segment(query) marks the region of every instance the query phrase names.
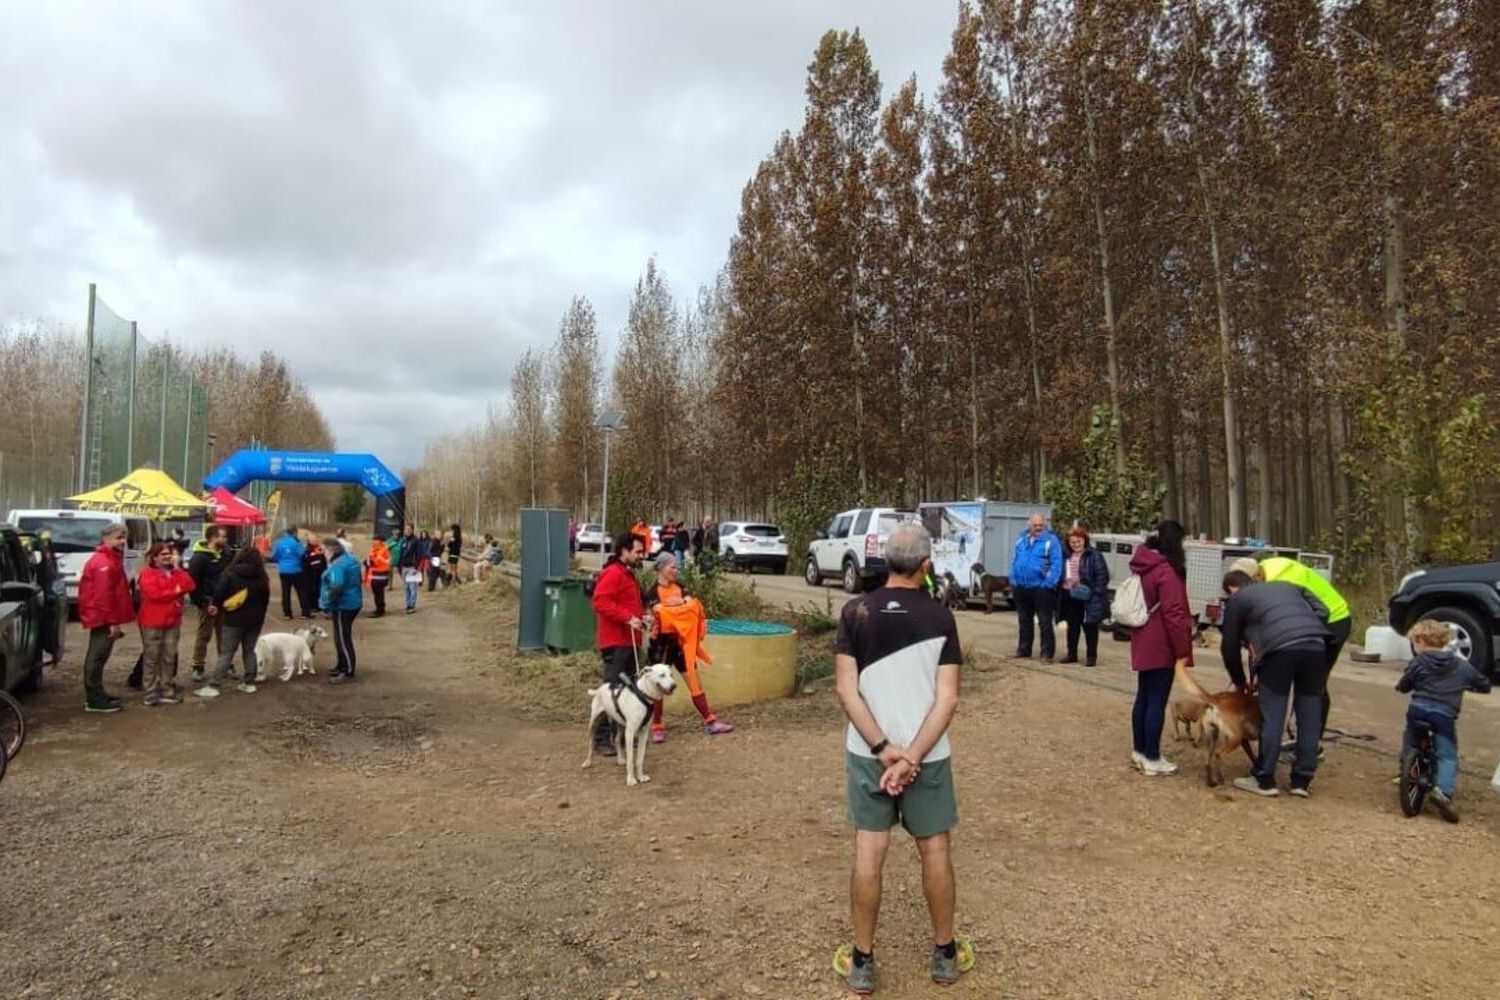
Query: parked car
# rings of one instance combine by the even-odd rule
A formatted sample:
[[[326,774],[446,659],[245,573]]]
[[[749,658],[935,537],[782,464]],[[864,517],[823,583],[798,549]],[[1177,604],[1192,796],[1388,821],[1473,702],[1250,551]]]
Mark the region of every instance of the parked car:
[[[99,546],[103,529],[111,523],[122,524],[127,528],[127,544],[124,552],[125,568],[128,578],[133,581],[137,579],[147,551],[155,537],[151,520],[142,516],[96,511],[84,511],[65,509],[20,509],[9,512],[8,524],[21,532],[38,535],[49,531],[70,605],[76,604],[79,576],[90,555]]]
[[[733,573],[742,569],[752,573],[757,566],[769,566],[776,574],[784,574],[789,560],[785,536],[779,527],[770,524],[751,522],[722,522],[719,529],[720,554],[726,570]]]
[[[608,541],[602,524],[596,523],[586,523],[579,526],[577,534],[577,550],[600,551],[606,551],[608,547]]]
[[[1483,672],[1496,675],[1496,635],[1500,633],[1500,561],[1418,570],[1405,576],[1388,603],[1388,616],[1391,627],[1403,637],[1416,622],[1429,619],[1445,622],[1453,628],[1456,650]]]
[[[804,570],[804,579],[809,586],[818,586],[826,578],[837,578],[847,593],[854,594],[869,586],[879,585],[886,576],[884,545],[896,524],[915,518],[915,512],[889,508],[858,508],[834,515],[821,535],[809,544]]]
[[[25,691],[34,688],[40,680],[43,658],[41,643],[45,604],[45,595],[35,581],[31,554],[22,543],[18,533],[8,526],[0,528],[0,686],[7,691]]]

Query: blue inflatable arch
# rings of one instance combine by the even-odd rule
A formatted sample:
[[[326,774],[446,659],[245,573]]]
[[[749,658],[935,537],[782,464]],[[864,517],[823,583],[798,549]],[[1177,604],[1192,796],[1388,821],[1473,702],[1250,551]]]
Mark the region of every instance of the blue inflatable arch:
[[[374,495],[376,500],[375,531],[379,538],[401,529],[406,518],[404,483],[373,454],[295,452],[259,450],[241,450],[227,459],[203,481],[206,490],[223,487],[234,494],[254,480],[324,483],[357,483]]]

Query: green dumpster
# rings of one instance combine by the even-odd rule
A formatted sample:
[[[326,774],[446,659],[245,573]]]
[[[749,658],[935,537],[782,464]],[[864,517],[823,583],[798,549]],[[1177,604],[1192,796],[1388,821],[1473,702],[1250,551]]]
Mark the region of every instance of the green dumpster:
[[[547,577],[544,581],[544,597],[545,617],[543,641],[552,651],[569,652],[592,649],[596,641],[595,620],[588,580],[568,577]]]

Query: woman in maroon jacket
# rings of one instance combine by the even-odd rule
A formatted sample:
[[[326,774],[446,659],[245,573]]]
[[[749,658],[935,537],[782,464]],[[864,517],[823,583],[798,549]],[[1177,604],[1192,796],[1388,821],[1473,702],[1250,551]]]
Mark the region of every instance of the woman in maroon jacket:
[[[183,618],[183,598],[196,587],[194,580],[180,565],[177,550],[168,542],[160,541],[153,544],[147,554],[147,564],[138,577],[141,606],[137,619],[141,633],[143,646],[145,705],[178,704],[181,700],[176,681],[180,629]]]
[[[1194,623],[1188,608],[1185,584],[1186,570],[1183,543],[1185,531],[1177,521],[1164,520],[1142,546],[1137,547],[1130,561],[1130,570],[1140,578],[1145,605],[1150,611],[1147,623],[1131,632],[1131,663],[1137,674],[1137,692],[1132,715],[1133,739],[1132,764],[1147,775],[1168,775],[1178,768],[1160,754],[1160,743],[1176,662],[1190,665]]]

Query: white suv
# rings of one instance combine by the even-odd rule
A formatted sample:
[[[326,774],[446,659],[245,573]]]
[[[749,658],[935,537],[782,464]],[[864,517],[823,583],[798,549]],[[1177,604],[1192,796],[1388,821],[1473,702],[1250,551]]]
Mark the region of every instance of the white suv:
[[[825,578],[838,578],[846,592],[853,594],[883,579],[886,574],[884,545],[896,524],[915,518],[914,512],[890,508],[860,508],[836,514],[829,522],[822,535],[810,543],[803,577],[809,586],[819,586]]]
[[[719,528],[720,553],[727,571],[734,572],[743,569],[752,573],[757,566],[769,566],[776,574],[784,574],[789,559],[785,536],[779,527],[770,524],[749,522],[723,522]]]

